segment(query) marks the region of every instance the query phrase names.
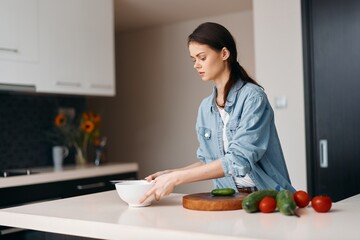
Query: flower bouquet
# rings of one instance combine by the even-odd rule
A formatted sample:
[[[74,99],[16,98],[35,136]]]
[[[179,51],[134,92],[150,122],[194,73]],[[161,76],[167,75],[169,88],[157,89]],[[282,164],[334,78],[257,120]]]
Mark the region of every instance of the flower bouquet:
[[[55,119],[55,129],[59,138],[62,139],[64,145],[68,147],[74,147],[76,151],[75,160],[77,164],[82,165],[87,163],[88,145],[93,144],[98,145],[100,141],[100,125],[101,119],[100,115],[95,114],[92,112],[84,112],[79,119],[73,119],[72,117],[62,113],[58,114]]]

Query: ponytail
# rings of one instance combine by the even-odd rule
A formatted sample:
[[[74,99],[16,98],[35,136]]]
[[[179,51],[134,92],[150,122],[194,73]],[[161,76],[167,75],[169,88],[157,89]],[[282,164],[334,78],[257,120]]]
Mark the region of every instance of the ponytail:
[[[263,90],[263,87],[250,77],[243,67],[240,65],[238,61],[233,61],[235,62],[229,63],[231,64],[230,68],[231,70],[229,79],[225,86],[224,91],[224,104],[226,103],[227,97],[232,87],[239,79],[239,78],[246,83],[251,83],[256,85],[262,88]],[[219,107],[223,107],[225,106],[221,106]]]

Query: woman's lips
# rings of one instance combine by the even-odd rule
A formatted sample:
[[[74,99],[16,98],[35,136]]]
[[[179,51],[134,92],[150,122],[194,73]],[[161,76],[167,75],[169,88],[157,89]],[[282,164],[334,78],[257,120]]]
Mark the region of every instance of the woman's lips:
[[[199,75],[202,76],[206,73],[204,72],[199,72]]]

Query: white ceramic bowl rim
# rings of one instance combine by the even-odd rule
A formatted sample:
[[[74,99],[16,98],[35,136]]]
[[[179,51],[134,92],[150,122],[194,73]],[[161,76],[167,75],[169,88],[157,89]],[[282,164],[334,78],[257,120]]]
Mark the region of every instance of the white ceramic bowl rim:
[[[145,180],[125,180],[117,183],[115,184],[117,185],[148,185],[152,183]]]

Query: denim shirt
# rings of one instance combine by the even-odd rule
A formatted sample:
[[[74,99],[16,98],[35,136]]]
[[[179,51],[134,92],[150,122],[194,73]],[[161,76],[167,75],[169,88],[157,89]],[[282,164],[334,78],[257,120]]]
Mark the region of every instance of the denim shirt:
[[[258,189],[272,189],[279,190],[286,189],[294,193],[295,189],[291,185],[286,165],[277,133],[274,121],[274,114],[266,95],[260,86],[250,83],[246,83],[239,79],[230,90],[224,107],[225,111],[229,113],[229,120],[226,133],[229,143],[228,150],[225,154],[223,143],[223,123],[219,112],[216,106],[216,87],[214,87],[212,94],[203,100],[199,108],[196,125],[197,136],[199,143],[199,147],[197,151],[197,156],[203,163],[209,163],[215,160],[220,160],[224,173],[224,177],[213,180],[216,188],[223,188],[227,187],[236,189],[234,177],[244,177],[247,173]]]

